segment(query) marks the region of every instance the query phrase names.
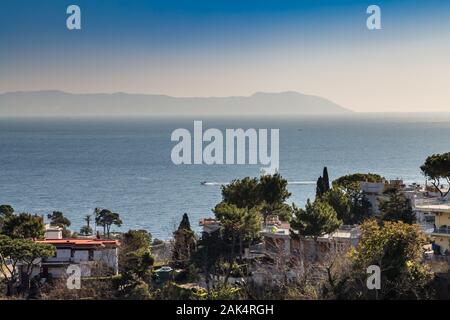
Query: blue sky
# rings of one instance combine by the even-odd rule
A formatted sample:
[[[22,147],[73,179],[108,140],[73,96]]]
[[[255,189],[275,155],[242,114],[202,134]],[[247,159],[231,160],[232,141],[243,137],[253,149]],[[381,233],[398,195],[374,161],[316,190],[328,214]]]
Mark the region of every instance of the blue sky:
[[[426,108],[425,102],[433,101],[433,110],[445,111],[447,100],[445,74],[449,74],[450,32],[450,1],[403,1],[309,0],[305,1],[255,0],[71,0],[2,0],[0,10],[0,91],[59,89],[74,92],[132,92],[172,94],[176,96],[247,95],[257,91],[277,91],[292,90],[324,96],[354,110],[369,111],[392,110],[394,103],[398,111],[417,111]],[[65,25],[66,9],[69,4],[79,4],[82,14],[82,31],[68,31]],[[366,27],[366,7],[371,4],[378,4],[382,11],[382,31],[369,31]],[[368,96],[376,96],[367,101]]]

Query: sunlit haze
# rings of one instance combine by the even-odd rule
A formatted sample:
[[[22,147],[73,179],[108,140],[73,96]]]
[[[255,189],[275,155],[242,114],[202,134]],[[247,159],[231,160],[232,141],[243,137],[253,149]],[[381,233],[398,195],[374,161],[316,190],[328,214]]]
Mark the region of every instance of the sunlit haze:
[[[1,2],[0,19],[0,92],[40,90],[60,90],[76,93],[110,93],[115,92],[165,94],[180,97],[231,96],[251,95],[256,92],[275,92],[294,91],[326,98],[348,109],[363,112],[413,112],[450,111],[450,3],[441,1],[377,1],[382,11],[382,30],[369,31],[366,27],[366,8],[371,3],[364,1],[340,1],[338,5],[331,1],[226,1],[116,1],[75,1],[82,11],[82,30],[68,31],[65,25],[67,1],[7,1]]]

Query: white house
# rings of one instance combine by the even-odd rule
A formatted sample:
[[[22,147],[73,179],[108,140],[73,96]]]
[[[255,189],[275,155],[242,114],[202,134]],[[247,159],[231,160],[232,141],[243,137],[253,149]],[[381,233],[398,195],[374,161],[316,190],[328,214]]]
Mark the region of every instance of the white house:
[[[381,197],[386,185],[385,182],[361,182],[360,185],[361,191],[363,192],[367,199],[371,204],[371,210],[373,215],[378,215],[380,214],[379,203],[379,197]]]
[[[203,229],[202,232],[208,234],[214,233],[215,232],[219,230],[221,226],[220,227],[220,222],[213,218],[204,218],[199,221],[199,227],[200,225]]]
[[[40,259],[36,262],[36,266],[33,271],[32,277],[38,275],[46,279],[50,275],[55,278],[67,276],[66,272],[69,265],[75,264],[81,267],[82,277],[87,277],[95,275],[118,274],[118,252],[119,242],[115,240],[90,238],[78,238],[62,239],[62,228],[46,227],[45,240],[36,240],[36,242],[53,245],[56,249],[56,254],[52,257],[44,259]]]

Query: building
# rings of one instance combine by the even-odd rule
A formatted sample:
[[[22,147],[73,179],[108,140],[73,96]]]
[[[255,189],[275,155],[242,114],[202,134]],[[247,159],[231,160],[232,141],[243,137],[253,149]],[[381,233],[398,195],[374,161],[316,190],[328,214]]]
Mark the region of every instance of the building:
[[[262,243],[252,245],[248,248],[244,248],[244,256],[249,259],[264,256],[275,256],[282,255],[287,257],[307,253],[307,255],[322,256],[330,252],[338,250],[339,252],[348,250],[351,247],[357,246],[360,236],[360,230],[358,226],[354,226],[344,225],[334,232],[330,234],[323,235],[315,240],[311,237],[299,237],[292,231],[289,223],[282,221],[276,216],[269,216],[260,233],[262,239]],[[200,220],[199,225],[203,227],[203,234],[210,234],[220,229],[220,222],[214,219],[208,218]]]
[[[431,235],[435,242],[435,246],[436,250],[443,255],[450,255],[450,201],[443,200],[437,199],[428,199],[430,200],[425,200],[420,203],[416,203],[415,208],[424,212],[430,212],[434,214],[434,227]]]
[[[371,205],[371,214],[374,215],[378,215],[380,214],[379,203],[379,199],[383,194],[384,189],[385,191],[386,183],[384,182],[360,182],[360,189]]]
[[[113,275],[118,274],[118,252],[119,242],[115,240],[90,238],[78,238],[62,239],[62,229],[57,227],[52,227],[46,226],[45,239],[41,240],[36,240],[36,242],[53,245],[56,249],[55,256],[44,259],[38,259],[31,277],[38,275],[45,279],[51,275],[54,279],[67,276],[66,272],[69,265],[78,265],[81,270],[81,276],[85,277],[101,275]]]
[[[339,252],[346,251],[351,247],[357,246],[360,236],[360,230],[358,226],[354,226],[344,225],[331,234],[326,234],[314,240],[312,237],[299,237],[292,231],[289,223],[279,221],[276,216],[268,220],[261,233],[263,240],[263,249],[265,253],[270,254],[296,255],[316,257],[321,257],[331,252]]]
[[[61,227],[46,225],[45,228],[45,234],[44,238],[47,239],[61,239],[63,230]]]
[[[326,234],[315,239],[311,237],[294,237],[291,241],[291,250],[293,254],[299,255],[306,259],[312,260],[325,258],[329,255],[346,253],[351,247],[357,247],[361,235],[359,226],[355,225],[344,225],[330,234]]]
[[[213,218],[204,218],[199,221],[199,226],[203,227],[202,228],[202,232],[208,234],[210,234],[219,230],[220,228],[220,222]]]
[[[97,275],[118,274],[118,243],[114,240],[92,239],[45,239],[37,242],[54,245],[56,248],[56,253],[54,257],[43,259],[40,264],[40,275],[46,279],[50,273],[55,278],[61,277],[66,275],[67,266],[74,264],[80,266],[82,277],[87,277]]]
[[[277,253],[290,254],[291,250],[291,245],[290,224],[285,222],[281,222],[276,216],[268,219],[267,218],[267,222],[261,233],[264,241],[263,244],[263,248],[266,252],[271,253]]]

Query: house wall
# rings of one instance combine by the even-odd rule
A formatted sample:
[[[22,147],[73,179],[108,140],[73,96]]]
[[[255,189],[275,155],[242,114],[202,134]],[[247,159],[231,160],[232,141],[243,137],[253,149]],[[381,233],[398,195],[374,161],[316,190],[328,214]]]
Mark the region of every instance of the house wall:
[[[450,252],[450,234],[448,235],[434,235],[433,237],[435,241],[435,243],[441,247],[441,253]],[[450,227],[450,213],[446,212],[442,212],[444,213],[437,213],[435,216],[435,224],[437,228],[445,226]]]
[[[360,187],[362,191],[365,195],[368,200],[371,204],[372,205],[371,210],[372,214],[376,215],[380,214],[379,205],[379,198],[382,194],[385,188],[385,184],[383,183],[361,182]]]
[[[48,229],[46,230],[45,231],[45,239],[62,239],[62,231],[60,230],[52,229]]]
[[[450,228],[450,213],[446,212],[444,213],[436,214],[435,217],[435,223],[437,227],[445,226],[449,226]]]
[[[450,236],[434,236],[435,243],[441,247],[441,253],[445,253],[446,249],[449,253],[450,251]]]
[[[311,261],[317,258],[319,259],[326,258],[328,254],[343,254],[353,246],[354,247],[357,243],[358,239],[342,239],[338,240],[336,239],[331,241],[320,239],[317,241],[315,241],[311,238],[300,238],[298,239],[291,239],[291,253],[299,255],[306,259]]]
[[[71,257],[71,250],[69,249],[57,249],[56,252],[56,257],[50,257],[45,260],[49,262],[60,261],[70,261]]]
[[[89,250],[74,250],[73,262],[78,263],[82,261],[89,261]]]
[[[118,272],[118,248],[86,249],[76,249],[58,248],[56,252],[56,257],[51,257],[46,259],[47,262],[66,262],[69,264],[78,264],[81,268],[82,277],[89,277],[92,273],[92,268],[99,266],[94,262],[100,262],[113,270],[116,275]],[[52,274],[53,277],[58,278],[67,276],[66,271],[68,265],[58,266],[50,266],[48,268],[48,272]],[[33,275],[37,275],[42,271],[38,266],[33,273]],[[89,260],[89,250],[93,250],[92,260]],[[73,257],[71,256],[73,251]]]

